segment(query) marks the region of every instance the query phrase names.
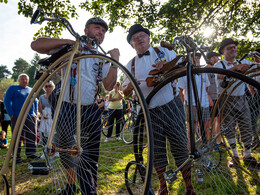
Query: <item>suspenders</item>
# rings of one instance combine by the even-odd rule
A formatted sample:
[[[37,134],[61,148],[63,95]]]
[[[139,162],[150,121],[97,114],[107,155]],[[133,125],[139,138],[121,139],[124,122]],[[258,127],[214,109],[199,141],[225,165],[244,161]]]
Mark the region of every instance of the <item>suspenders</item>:
[[[153,48],[157,54],[158,58],[160,58],[161,61],[165,61],[166,59],[165,58],[165,54],[158,49],[158,47],[153,47]],[[135,78],[135,56],[132,60],[131,69],[131,73]]]

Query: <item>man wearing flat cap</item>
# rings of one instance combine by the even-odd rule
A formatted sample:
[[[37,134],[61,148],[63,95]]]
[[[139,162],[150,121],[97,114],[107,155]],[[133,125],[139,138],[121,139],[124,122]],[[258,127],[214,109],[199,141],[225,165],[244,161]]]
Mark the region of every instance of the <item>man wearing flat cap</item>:
[[[101,79],[105,89],[112,90],[117,80],[117,68],[102,60],[95,58],[87,58],[81,60],[80,66],[81,88],[81,112],[84,113],[81,117],[81,148],[83,150],[76,163],[74,158],[70,154],[60,153],[60,158],[67,177],[67,183],[60,195],[73,195],[77,193],[75,181],[77,176],[80,188],[82,194],[94,195],[97,194],[97,172],[99,155],[99,151],[101,135],[100,127],[101,123],[101,113],[95,101],[95,97],[99,79]],[[77,78],[77,65],[75,61],[73,65],[68,83],[63,83],[66,70],[65,66],[61,72],[61,85],[66,85],[65,92],[61,107],[60,114],[57,121],[56,130],[58,138],[58,147],[63,148],[71,148],[75,144],[74,137],[76,130],[76,110],[78,102],[77,101],[77,87],[78,83],[70,82],[73,78]],[[40,53],[51,54],[67,45],[74,45],[75,41],[67,39],[57,39],[45,37],[41,37],[31,43],[32,49]],[[94,39],[100,44],[103,42],[108,26],[105,21],[99,18],[91,18],[86,23],[84,30],[86,37]],[[84,54],[98,54],[98,48],[93,48],[91,44],[86,43],[82,49]],[[114,60],[119,60],[119,49],[113,49],[108,52]],[[77,166],[79,162],[81,166]]]
[[[225,106],[221,109],[224,109],[223,113],[222,128],[228,130],[224,133],[231,148],[233,155],[232,159],[229,163],[230,167],[234,166],[238,166],[240,163],[239,155],[237,150],[236,141],[235,131],[236,124],[238,124],[241,140],[244,146],[244,154],[243,159],[244,163],[254,167],[259,166],[259,164],[255,158],[251,154],[251,148],[253,132],[252,129],[250,111],[247,99],[245,93],[245,85],[236,85],[240,82],[238,81],[231,85],[227,90],[223,96],[221,100],[222,100],[220,105],[224,105],[224,101],[226,101]],[[238,42],[230,38],[226,38],[221,42],[219,50],[220,54],[224,55],[224,59],[216,63],[214,67],[226,69],[234,71],[238,71],[244,74],[249,68],[252,63],[244,59],[245,60],[240,61],[236,59],[237,53],[237,48]],[[224,85],[221,85],[221,81],[223,84],[224,75],[217,75],[216,80],[218,93],[219,95],[225,90]],[[238,118],[239,115],[239,121]]]
[[[189,153],[187,146],[187,137],[186,132],[184,110],[181,111],[179,104],[174,98],[172,85],[169,83],[157,92],[150,102],[149,106],[152,123],[154,140],[154,166],[158,176],[160,183],[159,195],[167,195],[169,194],[166,181],[164,178],[163,174],[166,170],[168,164],[166,148],[166,137],[169,141],[171,146],[171,152],[175,159],[175,163],[178,167],[183,164],[188,157]],[[127,38],[128,43],[135,49],[137,54],[127,65],[127,69],[130,71],[137,81],[145,97],[145,99],[153,89],[153,87],[147,87],[146,78],[149,77],[148,73],[154,69],[160,70],[166,62],[173,60],[178,55],[173,51],[163,47],[151,47],[150,42],[150,31],[139,24],[134,24],[129,30]],[[186,164],[181,170],[185,185],[185,194],[195,194],[191,180],[191,166]],[[122,83],[124,95],[129,95],[133,90],[133,86],[127,79]]]

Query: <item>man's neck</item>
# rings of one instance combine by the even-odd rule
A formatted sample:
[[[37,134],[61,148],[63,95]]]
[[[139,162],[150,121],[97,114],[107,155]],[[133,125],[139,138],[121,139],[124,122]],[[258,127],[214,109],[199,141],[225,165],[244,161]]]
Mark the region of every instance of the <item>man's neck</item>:
[[[137,54],[142,54],[146,52],[150,47],[150,46],[147,48],[143,48],[137,51]]]
[[[27,88],[29,86],[24,86],[18,85],[23,88]]]

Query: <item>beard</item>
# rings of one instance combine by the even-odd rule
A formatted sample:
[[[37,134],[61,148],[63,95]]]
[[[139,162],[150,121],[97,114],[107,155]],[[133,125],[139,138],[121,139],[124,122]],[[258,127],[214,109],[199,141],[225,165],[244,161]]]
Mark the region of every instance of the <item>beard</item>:
[[[93,43],[94,42],[96,44],[100,44],[104,41],[102,40],[101,40],[98,38],[99,37],[91,33],[89,33],[88,32],[87,37],[91,39]]]

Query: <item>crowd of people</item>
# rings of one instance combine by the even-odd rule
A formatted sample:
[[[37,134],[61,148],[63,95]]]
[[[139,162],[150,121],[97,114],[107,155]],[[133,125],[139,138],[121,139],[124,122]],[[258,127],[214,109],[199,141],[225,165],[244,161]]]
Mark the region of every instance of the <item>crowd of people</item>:
[[[75,166],[72,155],[63,153],[59,155],[67,174],[67,185],[61,194],[76,194],[75,180],[77,176],[82,194],[97,194],[97,178],[99,151],[101,136],[100,127],[102,113],[108,113],[108,135],[103,142],[108,142],[112,136],[115,120],[116,132],[116,139],[120,141],[120,127],[123,123],[124,111],[131,109],[128,103],[123,103],[124,97],[133,93],[134,88],[127,78],[121,83],[117,81],[118,68],[104,61],[92,58],[82,59],[81,68],[81,96],[86,98],[81,98],[82,115],[81,120],[81,134],[89,138],[81,140],[83,149],[81,166]],[[174,86],[170,83],[164,86],[152,99],[149,105],[153,131],[154,143],[154,165],[160,185],[158,195],[168,195],[169,191],[163,175],[168,165],[168,159],[166,149],[166,140],[170,141],[170,150],[174,158],[176,166],[180,167],[189,157],[189,135],[184,122],[188,120],[187,109],[188,105],[187,82],[184,76]],[[235,128],[237,123],[244,147],[243,162],[259,167],[259,163],[251,154],[252,141],[258,139],[256,132],[259,112],[259,102],[257,106],[258,113],[252,113],[250,104],[255,104],[254,98],[259,98],[259,91],[249,87],[250,103],[246,97],[245,86],[240,85],[241,89],[235,89],[230,96],[223,98],[228,100],[224,109],[228,109],[224,114],[222,125],[230,129],[224,134],[231,148],[233,157],[229,166],[235,166],[239,164],[239,155],[236,147]],[[127,38],[128,42],[136,52],[134,59],[129,61],[126,67],[133,75],[146,98],[154,87],[148,87],[145,81],[152,69],[159,70],[168,62],[176,58],[177,54],[172,50],[162,47],[151,47],[150,30],[137,23],[130,27]],[[41,95],[33,104],[26,119],[22,136],[25,141],[25,151],[27,158],[33,159],[40,158],[35,154],[37,143],[37,129],[41,135],[40,145],[45,146],[49,134],[53,115],[48,98],[55,88],[54,82],[50,81],[44,85],[45,94]],[[13,130],[24,102],[32,89],[28,86],[29,78],[25,73],[18,76],[19,84],[10,86],[7,90],[4,97],[4,104],[1,104],[1,148],[7,148],[7,143],[6,135],[8,126],[10,123]],[[73,85],[69,82],[64,84],[66,88],[60,111],[63,116],[58,118],[55,139],[60,148],[71,148],[75,142],[73,136],[76,130],[75,125],[66,126],[62,124],[76,124],[77,92],[77,84]],[[224,89],[220,84],[223,80],[223,75],[209,74],[196,75],[195,79],[200,92],[199,97],[202,108],[202,118],[207,139],[209,137],[209,123],[213,108],[220,94]],[[207,52],[208,67],[216,67],[244,73],[251,68],[252,63],[246,60],[239,61],[236,59],[238,42],[226,37],[220,44],[219,53],[213,52]],[[40,53],[50,54],[54,50],[65,45],[74,45],[74,41],[67,39],[57,39],[41,37],[31,43],[32,49]],[[96,38],[101,45],[108,29],[106,22],[99,18],[92,18],[87,21],[84,31],[87,37]],[[185,194],[196,194],[193,188],[191,177],[191,164],[187,164],[180,169],[185,185]],[[99,96],[95,101],[96,86],[101,75],[104,88],[110,92],[104,98]],[[108,52],[118,62],[120,54],[118,49],[113,49]],[[87,44],[88,49],[83,53],[98,53],[97,49]],[[216,121],[215,126],[216,133],[220,132],[219,116],[214,116]],[[200,65],[201,54],[196,52],[194,64]],[[20,148],[17,154],[16,164],[22,163]],[[194,103],[193,108],[194,119],[196,119],[198,114]],[[222,145],[221,136],[217,140],[217,145]],[[103,64],[96,69],[92,64]],[[65,69],[61,74],[61,83],[64,76]],[[198,121],[194,120],[194,127],[198,126]],[[234,106],[238,101],[241,107]],[[220,55],[224,56],[223,60],[219,60]],[[41,124],[36,126],[39,118]],[[238,112],[240,119],[236,120]],[[255,58],[256,62],[259,63],[259,59]],[[259,49],[255,50],[260,53]],[[19,145],[21,146],[21,139]]]

